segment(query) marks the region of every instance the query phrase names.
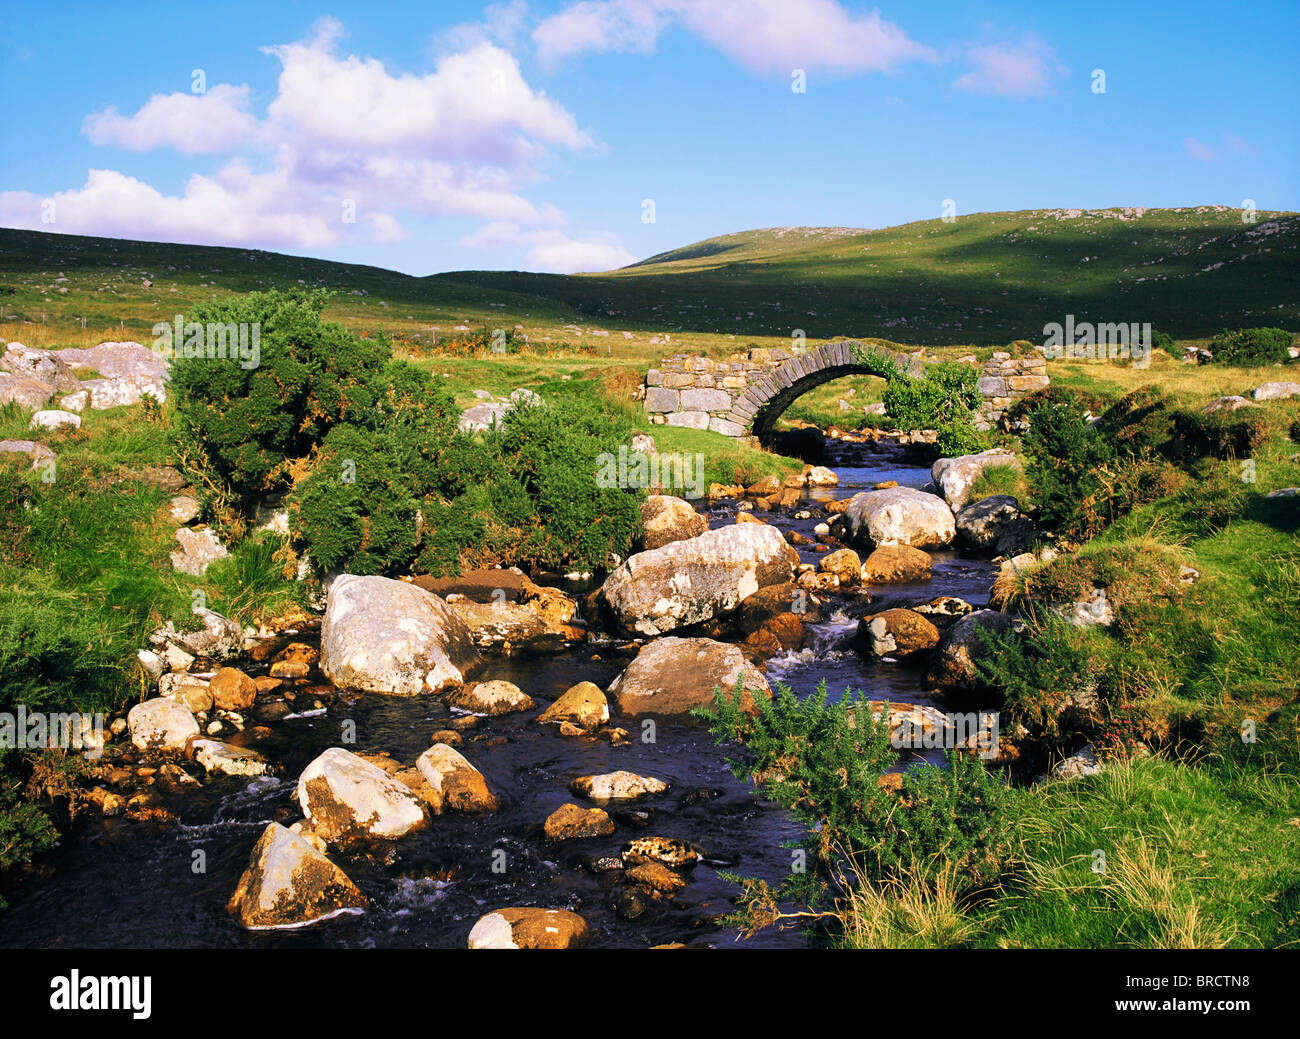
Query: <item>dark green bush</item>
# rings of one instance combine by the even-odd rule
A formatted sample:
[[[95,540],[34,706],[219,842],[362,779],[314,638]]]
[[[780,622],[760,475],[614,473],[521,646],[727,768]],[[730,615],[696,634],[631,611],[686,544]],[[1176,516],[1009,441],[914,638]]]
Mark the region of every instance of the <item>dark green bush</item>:
[[[1070,537],[1083,538],[1096,534],[1098,505],[1105,494],[1103,479],[1107,466],[1115,460],[1116,452],[1112,444],[1087,422],[1075,407],[1064,404],[1043,404],[1029,413],[1030,427],[1022,442],[1030,460],[1028,475],[1034,488],[1033,499],[1038,506],[1040,522],[1048,528]]]
[[[1221,331],[1207,347],[1212,354],[1212,363],[1244,367],[1256,366],[1287,362],[1293,339],[1293,334],[1280,328],[1268,327]]]
[[[1151,344],[1152,350],[1159,349],[1165,351],[1169,356],[1177,357],[1178,353],[1174,338],[1169,334],[1159,330],[1153,329],[1152,332]]]
[[[980,678],[1001,697],[997,707],[1003,712],[1002,725],[1005,731],[1020,723],[1031,732],[1054,738],[1060,736],[1062,713],[1073,696],[1088,688],[1094,682],[1089,663],[1090,657],[1079,632],[1060,619],[1048,616],[1039,623],[1027,624],[1023,631],[1001,630],[986,626],[975,629],[985,651],[972,656]]]
[[[196,305],[186,319],[197,323],[256,324],[261,328],[257,364],[247,367],[238,358],[188,357],[180,344],[173,344],[172,385],[184,425],[224,480],[244,499],[289,484],[291,463],[309,456],[335,424],[374,424],[377,420],[375,405],[380,376],[390,354],[383,342],[359,338],[339,325],[320,319],[328,295],[325,291],[271,290]]]
[[[638,530],[640,491],[634,488],[600,488],[596,479],[600,451],[616,453],[627,432],[588,398],[574,396],[562,401],[513,407],[497,428],[476,437],[455,430],[457,412],[449,395],[422,371],[395,363],[388,368],[379,398],[380,428],[338,427],[328,435],[308,475],[297,485],[290,501],[290,524],[320,570],[389,575],[416,569],[439,575],[497,563],[543,568],[604,566],[611,553],[626,555]]]
[[[899,761],[899,751],[892,746],[888,721],[873,722],[869,703],[861,692],[847,692],[838,703],[828,703],[824,680],[814,694],[802,700],[780,682],[771,700],[757,696],[754,713],[744,711],[741,690],[719,691],[714,707],[697,710],[719,742],[739,740],[740,756],[727,761],[738,778],[754,778],[768,798],[788,809],[806,833],[797,843],[809,858],[807,870],[793,872],[775,893],[755,881],[745,881],[742,902],[752,912],[792,900],[816,908],[845,894],[843,884],[910,877],[931,878],[938,869],[951,868],[967,890],[993,881],[1004,867],[1007,848],[1003,819],[1008,793],[1001,778],[987,771],[982,759],[948,753],[946,767],[919,766],[904,773],[899,794],[884,788],[880,777]],[[763,922],[749,918],[751,928]]]
[[[1175,439],[1176,406],[1164,391],[1153,385],[1145,385],[1127,393],[1103,411],[1095,428],[1099,435],[1109,440],[1119,453],[1133,457],[1157,453],[1168,454]]]
[[[1267,417],[1256,410],[1229,411],[1225,409],[1210,412],[1192,411],[1180,411],[1175,417],[1175,432],[1187,451],[1196,457],[1210,456],[1221,459],[1250,457],[1267,437],[1269,429]]]
[[[1110,398],[1096,392],[1054,383],[1043,389],[1035,391],[1012,403],[1007,410],[1006,419],[1014,426],[1027,421],[1030,413],[1042,405],[1059,405],[1073,408],[1082,414],[1086,411],[1096,415],[1102,413],[1112,402]]]
[[[977,388],[978,372],[974,366],[952,362],[942,362],[928,367],[923,377],[915,377],[902,373],[890,378],[882,396],[888,416],[903,429],[936,429],[939,434],[937,446],[944,455],[959,455],[980,450],[985,444],[974,424],[975,413],[981,402],[981,396]]]

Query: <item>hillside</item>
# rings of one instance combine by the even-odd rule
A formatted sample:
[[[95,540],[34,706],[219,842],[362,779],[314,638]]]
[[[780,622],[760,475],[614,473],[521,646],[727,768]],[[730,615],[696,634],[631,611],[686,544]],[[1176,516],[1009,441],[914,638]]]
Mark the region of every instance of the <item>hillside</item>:
[[[1181,339],[1211,336],[1222,327],[1267,324],[1300,328],[1300,214],[1261,213],[1252,225],[1226,206],[1179,209],[1039,210],[963,216],[951,223],[929,220],[886,229],[784,228],[743,232],[698,242],[605,274],[567,276],[516,272],[461,271],[420,278],[384,270],[253,250],[134,242],[0,229],[0,319],[90,322],[139,328],[187,301],[221,292],[302,284],[335,289],[342,311],[389,325],[500,320],[601,325],[605,327],[780,337],[802,328],[810,339],[850,333],[915,344],[990,344],[1038,337],[1050,321],[1149,322]]]

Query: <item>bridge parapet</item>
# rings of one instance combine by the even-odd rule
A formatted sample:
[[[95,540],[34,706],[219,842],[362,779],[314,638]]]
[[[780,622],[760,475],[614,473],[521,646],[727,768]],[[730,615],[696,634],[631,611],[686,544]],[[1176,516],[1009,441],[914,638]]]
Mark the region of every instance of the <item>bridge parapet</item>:
[[[731,437],[766,433],[789,404],[815,386],[851,374],[879,374],[858,354],[857,347],[890,360],[912,375],[921,375],[925,365],[918,356],[893,351],[879,345],[841,339],[795,354],[780,348],[763,348],[735,354],[724,360],[681,354],[663,360],[647,372],[643,388],[644,405],[653,423],[709,430]],[[1045,358],[1037,354],[1018,359],[1000,350],[985,365],[978,383],[981,396],[980,419],[986,426],[996,424],[1015,400],[1048,385]]]

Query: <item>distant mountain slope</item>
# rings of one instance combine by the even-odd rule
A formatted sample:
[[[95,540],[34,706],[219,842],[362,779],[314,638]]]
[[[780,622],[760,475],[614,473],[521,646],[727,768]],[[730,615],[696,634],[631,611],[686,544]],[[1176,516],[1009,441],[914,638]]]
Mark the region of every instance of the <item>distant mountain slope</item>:
[[[419,278],[375,268],[240,249],[133,242],[0,229],[0,303],[9,315],[72,306],[55,295],[61,287],[107,313],[146,298],[156,307],[161,286],[176,303],[221,289],[240,291],[276,285],[309,284],[436,319],[470,313],[503,314],[618,327],[785,336],[801,328],[810,339],[838,335],[879,336],[903,343],[992,343],[1041,338],[1043,324],[1056,321],[1147,322],[1182,339],[1212,335],[1222,327],[1269,324],[1300,330],[1300,214],[1260,213],[1252,224],[1225,206],[1178,209],[1041,210],[961,216],[949,224],[936,219],[879,230],[801,227],[746,231],[684,246],[611,273],[569,276],[511,272],[464,271]]]

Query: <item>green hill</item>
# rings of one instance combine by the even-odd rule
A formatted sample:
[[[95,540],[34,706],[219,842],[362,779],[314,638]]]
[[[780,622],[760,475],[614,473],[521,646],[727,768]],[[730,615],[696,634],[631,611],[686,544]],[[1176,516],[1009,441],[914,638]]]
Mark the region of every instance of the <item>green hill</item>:
[[[1038,210],[963,216],[950,223],[935,219],[885,229],[785,228],[741,232],[685,246],[609,273],[571,276],[513,272],[464,271],[419,278],[375,268],[241,249],[144,243],[0,229],[0,317],[56,320],[85,316],[90,324],[136,322],[212,292],[304,284],[335,289],[345,310],[370,317],[431,322],[497,320],[595,324],[611,328],[785,336],[800,328],[813,339],[846,334],[928,345],[1004,343],[1016,338],[1040,339],[1043,325],[1052,321],[1146,322],[1183,339],[1211,336],[1221,328],[1265,324],[1300,329],[1300,214],[1262,213],[1246,224],[1237,209],[1208,206],[1182,209]]]

